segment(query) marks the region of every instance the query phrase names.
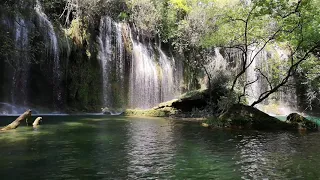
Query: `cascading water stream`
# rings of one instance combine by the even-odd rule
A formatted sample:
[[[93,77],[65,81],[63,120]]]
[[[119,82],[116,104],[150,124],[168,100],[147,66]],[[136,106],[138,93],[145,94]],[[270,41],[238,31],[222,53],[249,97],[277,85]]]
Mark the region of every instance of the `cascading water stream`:
[[[268,67],[267,61],[268,59],[267,52],[265,51],[257,52],[256,48],[251,46],[250,50],[248,64],[248,66],[252,59],[253,60],[251,64],[247,70],[247,83],[250,84],[247,89],[248,95],[248,102],[250,105],[254,102],[259,99],[260,94],[264,92],[265,88],[264,87],[264,81],[263,77],[259,74],[258,69],[261,71],[266,68]]]
[[[144,109],[153,107],[162,102],[171,100],[175,98],[181,94],[179,87],[182,79],[183,74],[182,69],[182,64],[176,62],[173,58],[169,58],[162,50],[159,46],[156,50],[159,55],[158,60],[152,47],[149,43],[148,47],[144,44],[133,39],[131,34],[130,36],[133,48],[130,79],[130,102],[129,106],[132,108],[142,108]]]
[[[250,54],[250,60],[256,55],[255,59],[247,71],[247,83],[254,82],[249,86],[247,91],[248,93],[248,100],[249,104],[251,104],[258,99],[261,94],[271,89],[269,83],[274,77],[274,76],[280,79],[284,78],[282,73],[287,71],[286,66],[284,65],[287,61],[288,57],[283,50],[275,46],[271,52],[264,50],[258,53],[253,48]],[[262,109],[267,105],[271,105],[273,104],[278,106],[277,111],[283,115],[287,115],[291,112],[294,112],[297,106],[296,97],[296,93],[293,88],[289,88],[285,87],[280,88],[279,92],[273,94],[267,99],[256,107]],[[274,74],[275,72],[269,69],[271,63],[273,67],[275,62],[269,62],[270,60],[277,61],[281,61],[277,68],[278,73]],[[263,74],[263,75],[259,73],[260,70]],[[268,80],[264,77],[265,75],[268,79]]]
[[[160,48],[153,47],[150,43],[148,44],[140,42],[131,37],[133,33],[127,24],[114,22],[110,17],[103,17],[100,22],[100,32],[98,40],[100,47],[98,57],[101,63],[103,78],[103,98],[104,106],[111,108],[123,108],[128,106],[131,108],[142,108],[144,109],[153,107],[161,102],[170,100],[180,94],[179,87],[182,76],[182,68],[180,63],[176,63],[173,58],[168,58]],[[131,57],[130,62],[126,63],[126,57],[130,57],[125,53],[130,53]],[[127,75],[129,79],[126,81]]]
[[[287,63],[288,56],[286,52],[277,46],[273,46],[267,50],[263,50],[259,52],[259,47],[250,47],[248,56],[249,62],[254,56],[254,60],[247,70],[245,75],[238,80],[238,88],[241,93],[244,83],[249,84],[246,88],[246,99],[249,105],[258,100],[260,95],[266,91],[270,90],[270,86],[269,82],[278,80],[273,78],[283,79],[283,73],[287,71],[285,63]],[[212,79],[219,77],[222,73],[230,77],[234,77],[242,68],[241,64],[243,56],[242,52],[236,49],[226,49],[221,52],[219,48],[215,48],[213,53],[209,54],[208,61],[210,63],[205,66]],[[287,115],[291,112],[294,112],[297,106],[296,93],[294,89],[286,87],[282,87],[279,91],[273,94],[255,107],[259,109],[267,112],[266,108],[278,107],[275,109],[283,115]],[[263,72],[262,76],[259,71]],[[269,79],[267,80],[264,76],[265,76]],[[293,83],[291,78],[291,83]]]
[[[28,100],[28,94],[27,89],[29,77],[30,63],[28,51],[29,49],[29,36],[28,25],[25,21],[25,20],[19,17],[17,17],[14,24],[15,34],[14,32],[14,37],[15,53],[14,58],[15,60],[11,63],[14,69],[13,72],[12,82],[11,95],[11,100],[13,104],[15,104],[26,105]]]
[[[99,45],[100,45],[98,57],[101,63],[103,81],[103,106],[111,108],[122,108],[125,104],[125,97],[126,97],[124,89],[125,89],[125,67],[124,44],[122,34],[122,24],[113,22],[110,17],[103,17],[100,22],[100,34],[98,38]]]
[[[100,28],[99,43],[100,47],[98,56],[100,60],[102,69],[103,87],[103,105],[107,107],[111,107],[111,93],[110,95],[111,87],[109,81],[109,76],[108,74],[111,70],[110,62],[112,62],[112,54],[111,45],[112,47],[111,38],[112,26],[112,22],[110,18],[105,17],[101,19],[100,24]]]
[[[120,84],[119,85],[119,93],[122,95],[124,95],[125,91],[124,92],[125,86],[125,62],[124,49],[124,45],[122,33],[122,25],[121,23],[117,23],[116,25],[115,23],[116,31],[116,44],[115,48],[117,53],[115,53],[116,65],[116,74],[119,79]]]
[[[59,49],[58,45],[58,41],[53,25],[44,12],[40,3],[39,0],[36,0],[36,3],[35,10],[40,22],[41,27],[44,27],[43,31],[44,30],[49,41],[48,44],[49,44],[49,48],[48,57],[53,56],[53,83],[54,99],[55,103],[54,101],[55,108],[59,108],[62,104],[62,96],[61,83],[62,73],[60,65]]]
[[[176,72],[179,72],[176,68],[174,59],[169,59],[161,49],[159,46],[158,51],[160,55],[159,62],[161,69],[161,102],[163,102],[171,100],[175,98],[179,93],[177,89],[178,89],[179,83],[175,81],[177,79],[174,77],[179,77],[178,73]]]
[[[143,44],[132,39],[132,58],[130,78],[130,93],[129,97],[130,97],[129,107],[134,108],[141,108],[145,109],[150,108],[161,102],[160,99],[160,86],[159,73],[160,67],[157,68],[157,63],[153,60],[155,59],[153,51],[149,49]]]
[[[210,76],[213,77],[217,76],[217,75],[222,73],[220,72],[227,73],[227,68],[229,64],[227,60],[223,56],[220,52],[220,48],[215,48],[213,52],[214,52],[214,56],[212,58],[212,54],[210,54],[206,57],[207,59],[210,63],[205,66],[205,69],[206,67],[208,73],[210,73]],[[229,68],[231,68],[230,66]]]

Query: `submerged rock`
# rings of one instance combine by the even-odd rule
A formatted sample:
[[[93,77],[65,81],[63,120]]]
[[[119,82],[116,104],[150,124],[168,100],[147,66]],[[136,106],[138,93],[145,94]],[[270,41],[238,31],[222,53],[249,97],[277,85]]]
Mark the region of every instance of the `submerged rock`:
[[[291,113],[291,114],[287,116],[287,122],[295,126],[296,126],[297,129],[304,130],[304,129],[309,130],[318,130],[318,125],[315,123],[309,120],[301,115],[297,113]]]
[[[240,104],[235,104],[226,112],[219,117],[216,121],[218,121],[220,126],[227,127],[237,127],[249,129],[266,130],[275,130],[290,129],[294,129],[294,126],[291,124],[289,124],[267,114],[253,107]]]
[[[201,123],[201,126],[207,128],[211,126],[207,123]]]
[[[114,115],[119,115],[123,114],[124,110],[122,109],[114,109],[106,107],[105,108],[101,108],[103,114]]]

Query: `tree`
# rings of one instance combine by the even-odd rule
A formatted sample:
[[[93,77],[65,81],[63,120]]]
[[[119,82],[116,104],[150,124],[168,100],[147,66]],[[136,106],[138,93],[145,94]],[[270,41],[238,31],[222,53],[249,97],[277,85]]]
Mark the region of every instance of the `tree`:
[[[71,21],[75,19],[79,19],[89,21],[95,21],[96,17],[100,18],[101,16],[106,15],[113,17],[117,17],[120,13],[127,10],[126,4],[126,0],[63,0],[65,5],[63,10],[59,18],[65,20],[65,25],[70,25]],[[48,2],[51,3],[52,5],[52,2]],[[108,9],[108,11],[105,10]]]
[[[290,50],[290,62],[286,71],[285,75],[279,83],[275,85],[270,85],[269,89],[261,93],[258,99],[251,104],[252,107],[261,102],[277,91],[288,82],[289,78],[293,76],[300,64],[308,59],[309,57],[319,45],[319,36],[314,35],[318,33],[313,24],[319,24],[318,19],[312,18],[310,13],[315,13],[319,11],[315,8],[316,0],[301,1],[303,0],[285,2],[273,0],[268,1],[256,0],[243,2],[241,1],[231,5],[223,5],[223,13],[214,13],[208,20],[213,30],[207,34],[203,40],[203,45],[207,47],[218,46],[228,49],[237,49],[242,55],[239,63],[240,69],[236,74],[229,91],[233,93],[240,78],[244,76],[257,57],[269,44],[281,42],[285,44],[286,48]],[[250,82],[245,82],[243,86],[243,93],[238,97],[240,103],[242,97],[246,96],[246,88],[257,80]],[[256,70],[261,74],[260,78],[265,78],[269,82],[268,78],[262,71]]]
[[[131,20],[141,32],[140,33],[148,37],[152,37],[158,33],[158,26],[161,20],[161,8],[162,2],[158,3],[152,0],[131,0],[126,2],[130,10],[131,18]]]
[[[275,92],[280,88],[288,83],[289,79],[297,73],[298,69],[303,62],[310,60],[310,58],[316,49],[320,47],[320,34],[318,31],[316,24],[320,23],[319,17],[314,17],[314,14],[319,14],[320,11],[316,8],[319,2],[315,0],[311,0],[305,1],[300,0],[296,1],[291,1],[291,4],[288,4],[275,1],[267,4],[266,7],[273,7],[274,5],[279,6],[284,8],[280,9],[276,9],[275,11],[269,11],[269,14],[271,14],[273,19],[277,20],[279,29],[279,36],[277,35],[275,39],[287,43],[287,47],[290,51],[289,58],[289,63],[288,68],[283,79],[279,83],[275,85],[270,87],[267,91],[263,92],[259,97],[251,106],[253,106],[261,102]],[[262,76],[265,78],[269,81],[266,76]]]

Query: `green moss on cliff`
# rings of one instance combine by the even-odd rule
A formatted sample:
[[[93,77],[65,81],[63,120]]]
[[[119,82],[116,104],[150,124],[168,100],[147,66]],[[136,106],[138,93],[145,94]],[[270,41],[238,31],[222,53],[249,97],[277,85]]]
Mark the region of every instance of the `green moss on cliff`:
[[[99,65],[95,63],[96,59],[88,59],[85,53],[74,49],[71,53],[69,65],[67,68],[68,76],[66,80],[66,84],[68,93],[67,102],[70,106],[76,109],[91,110],[98,110],[101,106],[101,99],[102,95],[101,88],[101,77]]]

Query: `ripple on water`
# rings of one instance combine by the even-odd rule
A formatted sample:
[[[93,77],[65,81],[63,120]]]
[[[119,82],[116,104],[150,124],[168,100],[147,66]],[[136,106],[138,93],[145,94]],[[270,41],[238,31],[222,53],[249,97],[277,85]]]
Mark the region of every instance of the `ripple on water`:
[[[2,157],[0,163],[0,175],[6,179],[36,179],[40,176],[44,179],[174,179],[316,179],[320,176],[318,169],[320,165],[320,155],[317,151],[320,147],[320,133],[312,133],[301,135],[297,133],[277,132],[270,132],[224,131],[203,129],[197,124],[159,119],[138,119],[114,118],[100,119],[96,117],[80,117],[53,117],[47,119],[47,123],[36,131],[29,127],[20,127],[16,130],[8,133],[0,134],[0,146]],[[37,169],[36,174],[33,169]]]

